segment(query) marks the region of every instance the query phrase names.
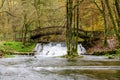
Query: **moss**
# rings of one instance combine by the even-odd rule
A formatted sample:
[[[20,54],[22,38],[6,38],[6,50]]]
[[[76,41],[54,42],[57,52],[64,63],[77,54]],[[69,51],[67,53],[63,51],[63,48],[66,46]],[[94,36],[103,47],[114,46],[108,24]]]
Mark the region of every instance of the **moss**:
[[[24,46],[22,42],[5,42],[1,44],[3,50],[7,50],[7,52],[15,51],[20,52],[31,52],[35,46],[35,44],[33,43],[28,43],[25,45]]]
[[[15,53],[13,52],[23,52],[23,55],[26,55],[27,52],[32,52],[33,48],[34,50],[35,44],[33,43],[28,43],[25,45],[24,46],[22,42],[0,42],[0,57],[10,58],[8,57],[12,58]],[[24,54],[24,52],[25,52],[25,53]]]
[[[116,56],[110,55],[109,54],[108,59],[114,59],[115,57]]]
[[[120,49],[117,49],[116,52],[116,54],[120,54]]]
[[[69,54],[62,56],[62,58],[67,58],[72,59],[79,58],[83,58],[83,56],[79,55],[67,55]]]

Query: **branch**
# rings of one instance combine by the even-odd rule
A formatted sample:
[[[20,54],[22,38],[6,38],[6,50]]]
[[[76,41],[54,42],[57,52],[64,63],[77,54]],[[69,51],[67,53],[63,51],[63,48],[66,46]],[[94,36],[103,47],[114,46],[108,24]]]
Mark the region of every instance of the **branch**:
[[[73,10],[81,4],[84,0],[82,0],[78,2],[73,8]]]
[[[1,4],[0,9],[3,7],[5,0],[2,0],[2,6]]]
[[[17,17],[13,15],[7,11],[1,11],[0,13],[4,13],[4,12],[8,14],[13,17]]]
[[[103,11],[95,1],[96,0],[92,0],[92,1],[93,2],[102,14]]]

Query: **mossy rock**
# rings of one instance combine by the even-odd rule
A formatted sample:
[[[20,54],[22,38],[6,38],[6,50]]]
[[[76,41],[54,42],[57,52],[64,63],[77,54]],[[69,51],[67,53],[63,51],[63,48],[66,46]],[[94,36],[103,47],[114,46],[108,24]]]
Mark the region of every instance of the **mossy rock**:
[[[109,54],[108,59],[114,59],[115,57],[116,56],[110,55]]]

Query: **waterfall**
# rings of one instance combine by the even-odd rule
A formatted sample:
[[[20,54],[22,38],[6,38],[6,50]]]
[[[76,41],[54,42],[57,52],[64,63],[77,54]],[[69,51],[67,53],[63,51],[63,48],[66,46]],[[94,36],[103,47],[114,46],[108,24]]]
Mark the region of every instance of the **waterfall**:
[[[58,42],[60,43],[55,42],[51,42],[47,44],[37,43],[37,44],[34,50],[36,55],[36,56],[45,57],[53,57],[62,56],[67,54],[67,48],[65,42]],[[81,45],[83,44],[78,44],[78,53],[79,55],[84,54],[86,53],[86,49]]]

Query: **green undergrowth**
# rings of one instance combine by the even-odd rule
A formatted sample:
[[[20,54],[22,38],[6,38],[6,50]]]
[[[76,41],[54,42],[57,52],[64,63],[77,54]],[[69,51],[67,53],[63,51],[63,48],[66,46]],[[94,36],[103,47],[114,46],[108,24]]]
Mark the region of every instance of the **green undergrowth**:
[[[4,51],[9,51],[7,52],[11,51],[22,52],[30,52],[34,49],[35,45],[35,43],[28,43],[25,45],[24,46],[22,42],[1,42],[0,44],[0,48]]]

